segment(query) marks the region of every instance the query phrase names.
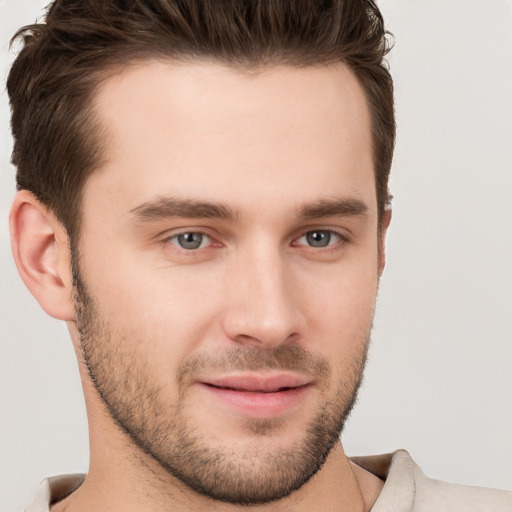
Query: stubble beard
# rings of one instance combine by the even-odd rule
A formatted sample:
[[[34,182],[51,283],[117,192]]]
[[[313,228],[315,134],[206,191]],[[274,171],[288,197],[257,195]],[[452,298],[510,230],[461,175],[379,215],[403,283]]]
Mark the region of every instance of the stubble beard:
[[[202,433],[196,431],[187,414],[187,383],[197,370],[217,368],[245,370],[283,369],[304,371],[317,377],[327,390],[330,379],[330,366],[326,361],[310,354],[296,345],[284,345],[272,350],[237,348],[215,359],[197,357],[183,364],[175,375],[179,391],[179,399],[170,405],[166,393],[152,377],[151,367],[145,355],[126,347],[145,346],[114,330],[112,325],[99,312],[80,277],[75,259],[73,271],[75,307],[82,354],[91,381],[113,420],[128,437],[131,444],[157,462],[166,473],[178,479],[200,495],[216,500],[241,505],[263,504],[284,498],[307,483],[321,468],[330,452],[338,440],[356,400],[366,362],[371,324],[363,337],[353,341],[361,346],[358,357],[344,369],[344,379],[318,407],[318,413],[310,420],[301,440],[286,447],[265,451],[265,439],[270,439],[283,427],[278,419],[248,419],[245,423],[248,437],[252,437],[251,448],[230,447],[229,443],[219,446],[211,445]]]

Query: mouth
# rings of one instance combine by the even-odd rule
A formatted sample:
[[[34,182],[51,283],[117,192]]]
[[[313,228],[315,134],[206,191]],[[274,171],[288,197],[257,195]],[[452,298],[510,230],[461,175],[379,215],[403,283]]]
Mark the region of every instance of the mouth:
[[[299,406],[305,395],[312,386],[311,381],[298,376],[288,374],[268,375],[234,375],[208,379],[198,382],[202,389],[223,405],[235,410],[242,415],[261,418],[278,416]]]
[[[304,386],[309,385],[311,381],[296,375],[281,373],[282,374],[267,375],[247,374],[224,376],[215,378],[205,379],[202,383],[209,386],[221,389],[226,389],[244,392],[267,393],[273,393],[293,389]]]
[[[287,386],[277,388],[269,389],[249,389],[234,387],[222,386],[218,386],[208,383],[204,383],[205,385],[222,390],[229,390],[241,392],[252,393],[274,393],[286,391],[296,389],[296,387],[285,387]]]

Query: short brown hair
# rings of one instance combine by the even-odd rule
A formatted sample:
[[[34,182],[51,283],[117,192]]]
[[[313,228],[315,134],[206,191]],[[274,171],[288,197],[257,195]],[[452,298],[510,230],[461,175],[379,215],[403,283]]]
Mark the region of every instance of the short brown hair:
[[[81,194],[87,178],[103,162],[105,142],[90,105],[94,92],[109,73],[140,59],[165,58],[186,62],[201,59],[212,59],[231,66],[248,68],[281,64],[301,67],[342,61],[352,69],[365,91],[372,123],[372,139],[378,207],[381,216],[388,198],[388,181],[395,139],[393,84],[384,59],[389,49],[381,13],[373,0],[57,0],[49,6],[45,22],[21,28],[12,40],[23,36],[24,45],[11,69],[7,85],[11,103],[14,144],[12,160],[17,169],[17,189],[27,189],[54,212],[72,238],[78,234]]]

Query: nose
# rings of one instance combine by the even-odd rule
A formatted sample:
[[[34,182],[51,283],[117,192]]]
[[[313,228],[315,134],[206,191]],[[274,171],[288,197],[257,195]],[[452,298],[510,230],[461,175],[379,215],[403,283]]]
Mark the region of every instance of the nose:
[[[254,251],[239,260],[230,270],[230,275],[226,283],[227,289],[223,329],[228,338],[242,345],[272,348],[303,337],[306,321],[299,307],[298,283],[284,257],[277,248],[273,250],[264,250]]]

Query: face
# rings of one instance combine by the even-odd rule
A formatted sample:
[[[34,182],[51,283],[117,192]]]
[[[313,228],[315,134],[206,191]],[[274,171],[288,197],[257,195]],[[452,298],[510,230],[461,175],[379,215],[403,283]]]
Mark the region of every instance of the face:
[[[92,175],[84,189],[80,245],[74,248],[77,329],[89,376],[113,419],[129,438],[131,447],[158,462],[163,470],[203,495],[234,503],[256,503],[279,499],[303,485],[319,470],[339,436],[360,384],[372,321],[380,266],[375,185],[371,154],[370,123],[363,93],[352,73],[342,65],[301,69],[288,67],[270,68],[257,73],[245,73],[214,64],[184,64],[154,62],[131,67],[103,84],[94,105],[109,136],[106,164]]]

